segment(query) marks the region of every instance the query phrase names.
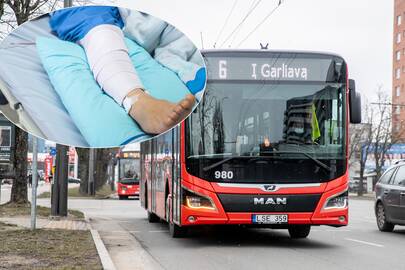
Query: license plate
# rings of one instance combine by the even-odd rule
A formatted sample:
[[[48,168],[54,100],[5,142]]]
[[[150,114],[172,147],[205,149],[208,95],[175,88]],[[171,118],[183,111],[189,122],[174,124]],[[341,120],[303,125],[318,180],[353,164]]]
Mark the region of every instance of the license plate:
[[[277,215],[271,214],[263,214],[265,215],[259,214],[253,214],[252,217],[252,223],[261,224],[283,224],[288,223],[288,215],[284,214],[275,214]]]

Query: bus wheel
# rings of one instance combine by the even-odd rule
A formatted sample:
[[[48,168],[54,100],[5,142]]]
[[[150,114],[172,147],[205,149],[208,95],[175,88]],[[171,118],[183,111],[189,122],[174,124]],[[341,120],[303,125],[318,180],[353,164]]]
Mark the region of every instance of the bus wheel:
[[[169,230],[170,235],[174,238],[179,238],[183,237],[187,234],[187,230],[185,227],[181,227],[174,223],[173,222],[170,218],[171,217],[170,212],[170,202],[169,195],[166,200],[166,221],[168,222]]]
[[[119,200],[124,200],[128,199],[128,196],[120,195],[119,196]]]
[[[160,218],[158,216],[153,213],[149,211],[147,211],[147,218],[149,223],[155,223],[160,221]]]
[[[306,238],[309,235],[311,227],[310,225],[293,225],[288,228],[288,229],[290,237],[294,239]]]

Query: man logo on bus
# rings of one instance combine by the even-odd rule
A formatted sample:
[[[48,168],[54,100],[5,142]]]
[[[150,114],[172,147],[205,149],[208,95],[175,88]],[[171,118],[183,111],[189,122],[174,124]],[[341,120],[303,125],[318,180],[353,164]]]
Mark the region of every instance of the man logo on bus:
[[[287,198],[283,197],[271,198],[266,198],[260,197],[262,198],[257,198],[255,197],[253,201],[255,205],[275,205],[286,205],[287,203]]]
[[[276,185],[264,185],[264,190],[267,191],[275,191],[277,187]]]

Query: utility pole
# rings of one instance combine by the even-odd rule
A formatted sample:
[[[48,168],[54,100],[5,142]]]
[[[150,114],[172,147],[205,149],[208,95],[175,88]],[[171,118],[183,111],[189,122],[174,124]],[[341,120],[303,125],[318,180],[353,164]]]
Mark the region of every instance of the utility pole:
[[[68,146],[61,145],[57,144],[56,149],[57,153],[56,154],[56,167],[55,174],[52,180],[52,185],[51,208],[51,216],[67,216],[68,185]]]
[[[69,147],[57,144],[56,148],[57,152],[56,157],[56,169],[52,179],[51,196],[51,216],[67,216],[67,209],[68,181],[67,177],[68,173],[68,158],[67,153]],[[64,0],[64,8],[71,7],[72,5],[72,0]]]
[[[73,6],[72,5],[72,0],[64,0],[64,6],[65,8]]]
[[[37,141],[38,139],[34,136],[32,136],[33,142],[32,162],[31,171],[32,179],[32,183],[31,188],[32,186],[31,207],[31,230],[35,230],[36,228],[36,214],[37,194],[38,177],[37,162],[37,151],[38,153],[37,145]]]
[[[202,49],[204,49],[203,35],[203,32],[200,32],[200,36]]]
[[[95,191],[94,174],[94,165],[95,155],[96,149],[92,148],[90,148],[89,151],[89,168],[88,187],[88,195],[93,196],[95,195]]]

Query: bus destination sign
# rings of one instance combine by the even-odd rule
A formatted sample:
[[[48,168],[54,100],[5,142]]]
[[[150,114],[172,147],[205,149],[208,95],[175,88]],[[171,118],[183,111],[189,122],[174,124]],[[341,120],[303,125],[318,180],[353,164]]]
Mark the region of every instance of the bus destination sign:
[[[311,58],[299,58],[293,57],[289,58],[239,57],[207,57],[206,61],[209,72],[208,77],[211,80],[261,80],[284,81],[328,81],[328,73],[331,68],[341,70],[343,62],[336,62],[331,58],[323,58],[319,59]]]

